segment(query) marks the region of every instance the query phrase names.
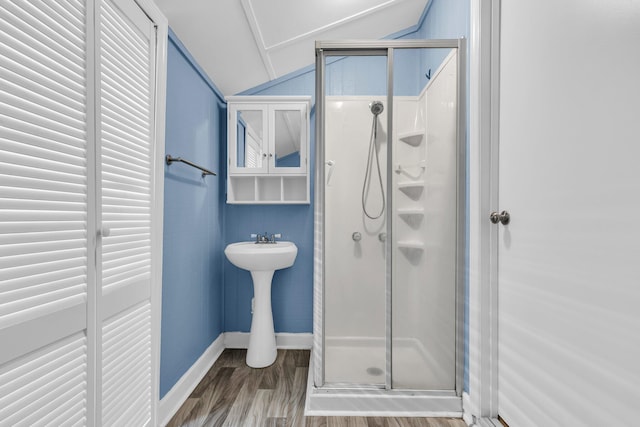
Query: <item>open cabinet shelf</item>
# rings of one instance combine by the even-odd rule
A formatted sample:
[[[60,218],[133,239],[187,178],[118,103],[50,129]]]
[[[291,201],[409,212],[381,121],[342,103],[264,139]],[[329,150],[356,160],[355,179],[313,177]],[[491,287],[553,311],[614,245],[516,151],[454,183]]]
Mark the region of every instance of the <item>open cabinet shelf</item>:
[[[309,204],[308,179],[307,175],[293,175],[275,176],[271,175],[259,176],[229,175],[227,202],[235,204]]]

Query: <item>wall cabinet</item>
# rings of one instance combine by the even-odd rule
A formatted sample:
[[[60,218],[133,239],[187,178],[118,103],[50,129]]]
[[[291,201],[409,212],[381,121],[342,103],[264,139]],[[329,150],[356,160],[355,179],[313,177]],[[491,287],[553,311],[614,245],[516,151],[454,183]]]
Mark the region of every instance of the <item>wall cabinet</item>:
[[[263,204],[309,203],[309,127],[310,97],[281,97],[233,96],[228,98],[228,152],[227,203]]]

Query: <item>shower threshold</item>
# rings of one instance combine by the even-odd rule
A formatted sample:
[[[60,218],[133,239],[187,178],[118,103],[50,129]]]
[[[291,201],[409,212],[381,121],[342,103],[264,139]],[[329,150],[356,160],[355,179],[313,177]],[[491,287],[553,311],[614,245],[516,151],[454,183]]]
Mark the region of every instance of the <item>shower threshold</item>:
[[[462,398],[456,395],[454,391],[387,390],[373,387],[343,388],[324,387],[320,388],[315,387],[313,382],[314,362],[313,357],[311,357],[308,376],[305,406],[305,416],[362,416],[397,417],[463,417]]]

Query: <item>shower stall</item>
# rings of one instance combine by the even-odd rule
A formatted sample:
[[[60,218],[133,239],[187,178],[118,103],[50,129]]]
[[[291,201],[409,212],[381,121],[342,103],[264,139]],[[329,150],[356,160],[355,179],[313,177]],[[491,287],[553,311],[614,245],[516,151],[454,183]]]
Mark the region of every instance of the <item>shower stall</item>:
[[[463,358],[463,326],[465,251],[465,40],[435,40],[316,42],[316,150],[314,284],[314,345],[306,409],[309,414],[378,414],[459,416],[462,412]]]

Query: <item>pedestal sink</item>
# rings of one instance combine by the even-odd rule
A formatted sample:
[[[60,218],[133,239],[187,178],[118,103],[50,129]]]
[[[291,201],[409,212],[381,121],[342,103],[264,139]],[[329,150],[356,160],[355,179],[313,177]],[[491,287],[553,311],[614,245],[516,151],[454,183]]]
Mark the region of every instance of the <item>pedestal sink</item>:
[[[254,289],[254,304],[249,345],[246,360],[248,366],[258,368],[269,366],[275,361],[277,354],[271,304],[271,284],[274,271],[292,266],[297,254],[297,247],[293,242],[279,241],[275,243],[240,242],[231,244],[226,247],[224,252],[229,261],[237,267],[250,271],[252,277]]]

